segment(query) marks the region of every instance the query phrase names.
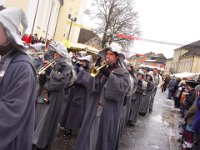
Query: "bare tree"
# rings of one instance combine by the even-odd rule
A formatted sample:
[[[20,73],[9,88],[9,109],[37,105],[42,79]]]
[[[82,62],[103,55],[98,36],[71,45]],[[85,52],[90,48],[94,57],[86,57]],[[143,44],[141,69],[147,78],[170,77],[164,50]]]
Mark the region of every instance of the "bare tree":
[[[131,40],[121,38],[116,36],[118,34],[124,34],[132,36],[135,36],[140,34],[138,26],[137,18],[137,14],[138,13],[133,10],[133,0],[95,0],[93,6],[98,9],[92,13],[99,21],[97,28],[95,30],[96,33],[102,35],[102,47],[106,47],[106,44],[110,44],[113,42],[115,42],[119,44],[124,48],[128,48],[133,41]]]

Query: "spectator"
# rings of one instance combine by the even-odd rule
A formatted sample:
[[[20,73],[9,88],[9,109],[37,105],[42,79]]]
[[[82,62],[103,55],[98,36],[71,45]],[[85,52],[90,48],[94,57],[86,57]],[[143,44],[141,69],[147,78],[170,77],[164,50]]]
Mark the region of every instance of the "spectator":
[[[199,150],[200,148],[200,85],[199,85],[194,89],[196,89],[197,99],[195,105],[196,103],[197,110],[196,110],[194,119],[193,124],[193,130],[195,134],[194,137],[195,135],[195,141],[194,145],[193,150]]]
[[[170,76],[166,74],[163,80],[162,91],[163,92],[165,92],[167,88],[167,84],[168,85],[170,80]]]
[[[174,76],[170,81],[168,85],[168,97],[166,98],[171,99],[173,95],[173,94],[176,84],[176,79]]]
[[[188,96],[187,94],[185,98],[185,102],[186,106],[185,104],[185,110],[189,110],[189,109],[192,105],[195,99],[195,88],[199,83],[197,81],[193,80],[189,80],[187,81],[186,82],[186,88],[187,88],[189,92],[188,91]]]

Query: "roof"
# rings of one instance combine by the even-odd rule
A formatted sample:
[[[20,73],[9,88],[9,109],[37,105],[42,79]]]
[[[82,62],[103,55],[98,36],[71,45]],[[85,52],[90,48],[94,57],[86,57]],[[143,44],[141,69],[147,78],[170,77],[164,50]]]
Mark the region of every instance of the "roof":
[[[148,57],[157,55],[153,52],[147,52],[149,53],[145,53],[144,56]]]
[[[194,49],[189,51],[182,56],[200,56],[200,48],[196,48],[198,49]]]
[[[173,56],[172,58],[168,58],[167,61],[172,60],[173,60]]]
[[[194,42],[181,47],[174,50],[175,52],[176,50],[185,49],[190,50],[195,48],[196,50],[196,48],[200,49],[200,40],[195,42]]]
[[[93,31],[87,29],[81,28],[80,31],[78,39],[78,43],[86,44],[86,42],[87,42],[94,38],[96,35]]]
[[[65,0],[59,0],[60,4],[63,5],[64,1]]]
[[[85,43],[84,44],[91,46],[95,48],[103,50],[101,49],[103,49],[102,46],[102,41],[99,36],[96,36],[94,37]]]
[[[141,54],[137,53],[133,55],[129,58],[132,59],[138,57],[143,57],[144,55],[145,54]]]
[[[158,54],[154,57],[166,59],[167,58],[163,55],[165,54],[160,53]]]
[[[153,52],[147,52],[149,53],[142,54],[138,54],[138,53],[130,57],[130,59],[133,59],[139,57],[144,58],[145,57],[150,59],[145,61],[153,62],[157,62],[161,63],[166,62],[166,58],[162,53],[156,54]]]
[[[156,55],[156,54],[152,52],[147,52],[149,53],[142,54],[136,53],[136,54],[131,56],[130,59],[136,58],[139,57],[148,57]]]
[[[140,64],[139,67],[145,67],[153,69],[155,68],[159,70],[164,71],[164,68],[157,67],[149,65]]]
[[[135,56],[144,56],[144,54],[137,54],[139,53],[135,54]]]

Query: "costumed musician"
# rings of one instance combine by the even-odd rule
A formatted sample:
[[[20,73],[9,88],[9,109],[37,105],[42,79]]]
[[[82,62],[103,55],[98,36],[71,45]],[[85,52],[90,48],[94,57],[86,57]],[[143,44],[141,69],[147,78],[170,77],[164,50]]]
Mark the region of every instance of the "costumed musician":
[[[145,87],[145,83],[144,79],[145,77],[145,73],[143,71],[139,70],[137,73],[137,79],[138,79],[136,92],[133,94],[131,102],[131,106],[128,122],[129,125],[134,126],[136,125],[138,117],[139,112],[142,99],[144,95],[143,95],[146,88]]]
[[[35,43],[37,44],[30,45],[30,47],[31,51],[27,53],[31,55],[34,60],[34,64],[37,71],[39,71],[39,67],[40,68],[43,66],[44,58],[45,44],[41,43]]]
[[[126,94],[129,90],[130,86],[129,87],[130,80],[128,70],[121,66],[121,62],[124,62],[125,57],[120,51],[121,47],[116,44],[112,44],[111,46],[106,48],[99,54],[106,60],[106,64],[98,67],[91,70],[91,74],[83,70],[78,74],[82,74],[83,81],[85,85],[90,91],[90,96],[88,100],[88,103],[81,127],[75,147],[75,150],[115,150],[119,149],[120,130],[121,130],[120,123],[121,125],[121,117],[123,106],[124,99]]]
[[[63,43],[56,42],[51,44],[51,46],[54,50],[51,57],[54,59],[55,63],[53,67],[49,68],[48,73],[46,69],[45,72],[45,80],[44,87],[42,87],[48,91],[48,95],[47,99],[48,103],[45,102],[45,97],[41,92],[41,96],[38,97],[36,108],[36,118],[35,131],[33,139],[33,142],[34,148],[38,148],[41,149],[49,147],[52,142],[55,135],[60,115],[61,109],[65,96],[66,89],[68,89],[68,86],[72,85],[74,81],[74,72],[72,68],[71,60],[72,59],[68,57],[68,53],[66,48]]]
[[[64,127],[66,136],[67,135],[72,135],[72,133],[76,133],[81,126],[85,113],[87,106],[88,101],[90,94],[90,89],[88,89],[88,86],[86,86],[84,79],[81,73],[78,73],[77,76],[76,80],[72,86],[71,87],[68,98],[67,98],[65,107],[61,118],[60,125],[62,127]],[[79,70],[79,72],[83,71],[83,70],[89,73],[90,68],[92,61],[92,56],[90,55],[85,55],[87,56],[78,57],[77,59],[79,62],[79,68],[74,70]]]

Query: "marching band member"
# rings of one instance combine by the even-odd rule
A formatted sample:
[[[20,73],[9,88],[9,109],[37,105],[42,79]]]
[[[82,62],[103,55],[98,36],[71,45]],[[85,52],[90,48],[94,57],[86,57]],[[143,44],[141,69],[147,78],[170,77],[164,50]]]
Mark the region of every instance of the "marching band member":
[[[149,112],[151,113],[153,110],[153,106],[156,93],[158,88],[160,88],[162,84],[162,78],[158,72],[158,69],[156,68],[153,69],[153,74],[154,88],[152,94],[152,96],[150,101]]]
[[[36,106],[36,124],[35,131],[33,139],[34,148],[37,148],[42,149],[50,146],[51,141],[52,142],[55,135],[58,123],[62,103],[63,103],[65,93],[65,89],[70,85],[71,85],[74,80],[74,75],[70,61],[70,60],[67,61],[68,57],[68,53],[66,47],[62,44],[58,42],[56,42],[50,46],[56,50],[52,53],[52,56],[55,62],[54,66],[49,70],[50,74],[46,76],[46,82],[44,86],[44,87],[48,92],[48,96],[41,96]]]
[[[91,66],[92,60],[92,56],[91,55],[87,55],[87,56],[78,57],[77,60],[78,61],[75,66],[76,73],[78,74],[82,68],[83,69],[89,71],[89,70]]]
[[[138,80],[136,74],[136,72],[134,68],[130,63],[129,65],[128,63],[127,68],[131,77],[133,81],[132,86],[132,88],[129,94],[128,96],[127,94],[127,103],[126,118],[125,123],[126,125],[129,119],[129,115],[131,110],[132,96],[133,96],[137,89]]]
[[[75,150],[117,150],[119,145],[120,129],[121,117],[124,99],[126,94],[129,90],[129,84],[130,80],[128,71],[123,67],[120,66],[120,61],[124,61],[125,58],[123,54],[119,52],[119,48],[115,45],[111,45],[111,47],[106,48],[100,52],[101,56],[105,58],[108,67],[104,67],[100,69],[100,73],[95,76],[97,77],[92,77],[88,72],[84,71],[80,72],[82,75],[83,81],[90,91],[90,97],[88,100],[87,110],[86,111],[77,141],[76,140]]]
[[[82,74],[78,74],[77,77],[76,81],[75,81],[70,90],[69,96],[67,99],[66,105],[63,112],[60,124],[61,127],[64,127],[66,136],[67,135],[71,135],[73,131],[74,132],[78,131],[78,130],[81,126],[84,115],[86,110],[88,99],[90,95],[89,89],[87,89],[87,85],[86,87],[82,82],[84,82],[82,76]],[[85,56],[77,58],[80,62],[79,61],[80,65],[79,70],[83,70],[89,72],[90,66],[92,62],[92,56],[90,55],[86,55],[88,56]]]
[[[144,75],[145,75],[143,71],[138,71],[137,76],[138,80],[137,89],[135,93],[133,94],[132,99],[131,108],[129,116],[128,124],[132,126],[134,126],[137,122],[137,120],[140,108],[141,102],[141,101],[144,95],[143,95],[145,90]]]
[[[38,69],[41,68],[43,64],[44,59],[43,54],[44,56],[45,44],[39,43],[35,43],[37,44],[30,45],[31,51],[30,55],[33,57],[34,61],[34,63],[36,70],[40,70]],[[41,54],[38,54],[39,53]]]
[[[142,99],[141,101],[140,114],[140,115],[144,115],[148,112],[149,108],[149,104],[151,100],[152,96],[152,92],[154,88],[153,73],[152,75],[150,71],[146,76],[147,88],[146,86],[145,94]]]
[[[130,83],[130,87],[129,91],[126,95],[123,103],[123,107],[121,117],[120,129],[121,131],[120,136],[122,136],[123,132],[128,121],[129,116],[131,107],[131,101],[132,97],[136,90],[137,86],[137,81],[134,68],[133,67],[125,58],[124,64],[124,68],[126,68],[129,73]]]

